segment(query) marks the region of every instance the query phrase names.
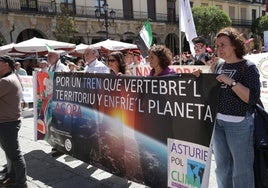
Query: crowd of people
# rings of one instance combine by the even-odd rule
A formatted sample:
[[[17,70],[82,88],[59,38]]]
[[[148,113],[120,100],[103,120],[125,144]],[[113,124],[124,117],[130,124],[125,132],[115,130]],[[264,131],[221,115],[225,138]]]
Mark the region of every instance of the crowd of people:
[[[83,57],[74,62],[70,60],[63,62],[60,57],[60,53],[54,50],[49,51],[46,58],[38,62],[37,71],[98,73],[102,73],[118,75],[131,75],[131,66],[141,64],[148,64],[151,68],[151,72],[146,76],[162,76],[177,73],[168,66],[177,64],[186,65],[208,65],[213,66],[212,71],[218,74],[217,81],[221,83],[218,110],[216,119],[215,128],[212,140],[214,154],[217,167],[216,172],[218,187],[223,188],[231,187],[236,188],[246,187],[250,188],[254,187],[254,182],[253,163],[254,159],[253,136],[253,107],[258,101],[260,97],[260,83],[258,70],[255,64],[249,62],[242,57],[247,54],[247,49],[243,38],[236,29],[227,27],[221,30],[217,34],[215,40],[215,52],[213,52],[203,37],[197,37],[193,39],[195,53],[195,57],[186,52],[179,56],[173,57],[172,53],[165,45],[154,45],[148,51],[148,56],[142,60],[140,50],[115,51],[108,54],[103,62],[100,56],[99,51],[89,46],[85,50]],[[0,178],[0,186],[6,186],[15,185],[19,187],[27,187],[26,180],[26,167],[24,159],[19,147],[18,138],[18,132],[21,126],[20,115],[21,114],[20,103],[22,92],[21,84],[16,74],[23,75],[27,75],[27,71],[21,67],[20,63],[15,61],[8,56],[0,56],[0,87],[5,89],[0,89],[0,146],[5,152],[7,160],[7,167],[5,172]],[[199,76],[202,72],[198,69],[193,75]]]
[[[113,72],[113,68],[117,63],[108,62],[110,53],[114,53],[123,54],[116,60],[120,62],[118,66],[123,63],[126,70],[124,74],[128,75],[132,75],[132,71],[133,66],[138,65],[153,65],[150,63],[149,54],[145,57],[141,57],[141,52],[137,49],[112,52],[105,54],[100,53],[97,49],[93,49],[89,48],[85,50],[85,51],[81,57],[73,57],[61,56],[59,52],[55,50],[53,50],[44,57],[37,60],[27,60],[22,62],[16,61],[15,64],[15,70],[16,74],[21,75],[32,75],[32,71],[36,70],[41,71],[54,71],[58,72],[59,70],[65,72],[96,72],[91,68],[97,66],[103,66],[105,70],[97,72],[108,73]],[[171,60],[169,65],[206,65],[212,67],[224,60],[217,56],[214,48],[208,45],[208,40],[201,36],[199,36],[192,39],[194,46],[194,56],[191,52],[187,51],[180,54],[175,55],[171,54]],[[248,50],[247,54],[254,54],[266,52],[263,46],[261,50],[251,49],[253,50]],[[95,59],[94,63],[90,64],[87,62],[91,62],[91,59]],[[58,63],[55,65],[53,64]]]

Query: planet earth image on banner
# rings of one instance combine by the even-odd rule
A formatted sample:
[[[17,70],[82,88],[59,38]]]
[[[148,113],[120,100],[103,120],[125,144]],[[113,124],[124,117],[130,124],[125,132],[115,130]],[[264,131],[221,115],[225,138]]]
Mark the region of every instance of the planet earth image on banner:
[[[146,135],[139,132],[125,124],[120,119],[108,115],[99,111],[76,104],[63,104],[65,102],[53,102],[53,107],[55,110],[53,111],[52,120],[49,126],[55,131],[50,133],[53,139],[57,138],[62,141],[62,145],[66,146],[65,142],[68,136],[67,146],[72,144],[72,149],[68,152],[63,146],[63,150],[79,159],[92,164],[97,167],[119,176],[126,177],[130,180],[145,184],[151,187],[167,187],[167,145],[164,144]],[[65,108],[70,105],[77,105],[71,108],[77,109],[77,112],[72,112],[72,110],[58,109],[57,105]]]

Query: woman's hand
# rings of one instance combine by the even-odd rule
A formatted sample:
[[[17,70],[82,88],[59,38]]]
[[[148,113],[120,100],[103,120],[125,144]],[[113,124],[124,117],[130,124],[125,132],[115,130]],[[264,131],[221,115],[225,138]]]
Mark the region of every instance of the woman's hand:
[[[231,85],[233,81],[236,81],[234,79],[230,78],[225,74],[221,74],[217,76],[216,79],[220,82],[230,86]]]
[[[191,73],[197,77],[199,77],[201,75],[202,71],[201,69],[196,69],[198,70],[195,70]]]

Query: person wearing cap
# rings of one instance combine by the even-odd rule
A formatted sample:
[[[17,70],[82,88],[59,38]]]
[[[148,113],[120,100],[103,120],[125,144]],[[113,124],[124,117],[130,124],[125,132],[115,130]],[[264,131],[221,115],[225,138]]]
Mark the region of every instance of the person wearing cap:
[[[132,65],[134,60],[133,59],[133,52],[131,50],[127,50],[124,54],[124,61],[125,61],[127,66],[131,66]]]
[[[110,73],[110,69],[102,62],[98,60],[99,54],[98,50],[89,46],[85,49],[84,55],[86,67],[85,65],[85,72],[90,73]]]
[[[15,62],[14,65],[15,69],[15,73],[18,75],[25,75],[23,76],[27,75],[27,74],[26,70],[22,68],[20,62]]]
[[[39,69],[40,67],[39,71],[42,72],[48,72],[48,62],[47,61],[43,59],[43,61],[42,59],[39,63]]]
[[[199,36],[194,38],[193,37],[192,41],[194,45],[195,54],[194,61],[194,65],[209,65],[209,63],[210,59],[208,54],[206,53],[207,43],[205,38],[201,36]]]
[[[124,55],[125,61],[128,67],[129,66],[138,65],[140,64],[142,60],[140,50],[134,49],[135,50],[130,50],[126,51],[126,53]]]
[[[57,72],[68,72],[68,67],[63,64],[60,59],[60,52],[59,52],[55,50],[52,50],[48,52],[47,59],[48,65],[49,63],[48,71]]]
[[[141,56],[140,50],[135,50],[137,49],[133,50],[133,64],[135,65],[139,65],[140,64],[142,59]]]
[[[5,55],[0,57],[0,120],[0,144],[2,148],[5,153],[7,160],[8,172],[0,177],[0,187],[27,187],[26,178],[26,163],[19,146],[18,132],[21,126],[21,109],[22,87],[18,77],[14,72],[15,70],[15,66],[13,59],[9,56]]]

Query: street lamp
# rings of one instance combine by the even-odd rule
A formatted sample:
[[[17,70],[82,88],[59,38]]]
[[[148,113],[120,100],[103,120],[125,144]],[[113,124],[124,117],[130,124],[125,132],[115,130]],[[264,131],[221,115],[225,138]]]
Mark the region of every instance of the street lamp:
[[[106,39],[108,39],[108,33],[109,35],[108,30],[109,25],[108,18],[109,20],[108,13],[108,4],[106,3],[104,3],[102,7],[103,7],[104,13],[104,24],[106,31]],[[95,17],[98,18],[99,22],[101,17],[101,12],[99,8],[98,7],[95,11]],[[109,12],[110,16],[110,17],[114,23],[114,21],[116,13],[114,10],[112,10]]]

